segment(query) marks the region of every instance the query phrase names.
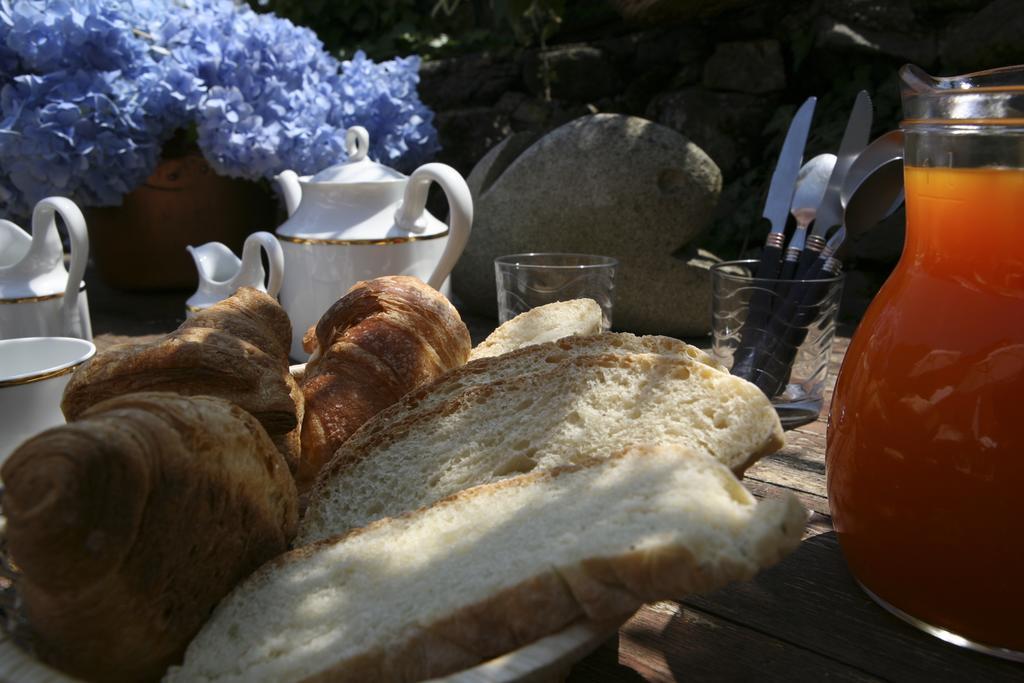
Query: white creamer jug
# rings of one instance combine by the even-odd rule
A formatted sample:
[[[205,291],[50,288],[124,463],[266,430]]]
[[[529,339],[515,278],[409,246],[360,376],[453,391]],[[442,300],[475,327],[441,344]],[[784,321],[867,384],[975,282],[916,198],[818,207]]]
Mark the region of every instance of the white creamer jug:
[[[261,231],[249,235],[244,244],[241,258],[235,255],[229,247],[219,242],[211,242],[198,246],[186,247],[196,263],[199,280],[197,291],[186,301],[186,316],[190,317],[195,313],[229,297],[242,287],[252,287],[276,297],[281,287],[284,269],[284,260],[282,248],[272,233]],[[261,249],[266,253],[270,274],[267,281],[260,253]]]

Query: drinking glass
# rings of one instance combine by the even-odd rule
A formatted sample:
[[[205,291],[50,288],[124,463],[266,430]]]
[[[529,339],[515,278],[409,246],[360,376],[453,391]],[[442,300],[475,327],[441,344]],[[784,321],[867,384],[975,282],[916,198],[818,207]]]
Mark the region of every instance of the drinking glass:
[[[611,327],[614,295],[614,283],[618,260],[608,256],[567,253],[526,253],[497,257],[495,263],[499,323],[503,323],[519,314],[536,307],[553,302],[584,298],[594,299],[602,309],[602,329],[607,332]]]
[[[793,428],[816,420],[823,406],[823,391],[828,375],[830,355],[844,279],[843,273],[812,280],[784,280],[753,277],[758,260],[739,260],[712,265],[712,352],[715,358],[736,374],[752,381],[769,395],[784,428]],[[748,322],[752,300],[767,311],[784,310],[787,297],[801,292],[800,305],[793,308],[792,316],[774,326],[769,315],[759,323]]]

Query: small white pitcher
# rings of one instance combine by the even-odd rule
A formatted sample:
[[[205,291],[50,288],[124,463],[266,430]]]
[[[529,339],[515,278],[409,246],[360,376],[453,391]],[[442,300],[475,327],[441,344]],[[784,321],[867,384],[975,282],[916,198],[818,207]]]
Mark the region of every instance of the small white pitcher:
[[[234,294],[239,288],[249,286],[266,292],[276,298],[283,280],[284,258],[281,246],[275,236],[268,232],[255,232],[245,240],[241,260],[224,243],[212,242],[197,246],[186,247],[196,263],[199,279],[198,289],[186,302],[186,316],[188,317]],[[270,270],[269,282],[265,282],[265,273],[260,255],[261,248],[266,253]]]
[[[88,257],[89,243],[85,220],[80,210],[71,200],[61,197],[48,197],[37,203],[32,213],[31,235],[10,221],[0,219],[0,339],[31,337],[63,336],[92,340],[92,330],[83,278]],[[70,238],[70,265],[66,271],[63,260],[63,249],[56,222],[58,213],[63,220]]]

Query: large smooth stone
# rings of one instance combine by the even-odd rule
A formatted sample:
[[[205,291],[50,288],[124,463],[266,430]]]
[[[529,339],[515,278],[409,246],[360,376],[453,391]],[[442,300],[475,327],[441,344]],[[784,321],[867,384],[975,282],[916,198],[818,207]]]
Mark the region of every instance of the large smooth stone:
[[[527,252],[571,252],[610,255],[621,261],[616,283],[613,327],[627,331],[685,336],[706,335],[710,327],[710,279],[706,264],[691,263],[672,255],[693,242],[711,221],[722,185],[721,172],[707,154],[676,131],[644,119],[611,114],[580,117],[536,140],[514,135],[490,151],[475,167],[468,180],[474,199],[475,221],[469,242],[453,273],[453,289],[467,310],[480,315],[497,316],[493,258],[502,255]]]

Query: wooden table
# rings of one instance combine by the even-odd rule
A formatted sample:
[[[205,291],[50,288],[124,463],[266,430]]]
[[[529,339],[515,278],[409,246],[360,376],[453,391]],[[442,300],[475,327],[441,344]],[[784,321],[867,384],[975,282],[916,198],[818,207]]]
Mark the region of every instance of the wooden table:
[[[712,594],[645,606],[613,637],[573,668],[567,680],[573,683],[652,680],[727,681],[1024,681],[1024,666],[954,647],[920,632],[885,612],[861,591],[846,568],[831,523],[825,483],[825,418],[786,433],[787,447],[749,469],[744,482],[757,497],[792,492],[812,511],[801,546],[780,563],[748,582],[731,586]],[[96,342],[101,349],[115,342],[150,338],[175,328],[184,317],[184,301],[189,293],[127,294],[110,291],[89,274],[87,278]],[[492,330],[494,322],[466,316],[475,343]],[[832,379],[849,342],[849,329],[835,342]]]

